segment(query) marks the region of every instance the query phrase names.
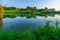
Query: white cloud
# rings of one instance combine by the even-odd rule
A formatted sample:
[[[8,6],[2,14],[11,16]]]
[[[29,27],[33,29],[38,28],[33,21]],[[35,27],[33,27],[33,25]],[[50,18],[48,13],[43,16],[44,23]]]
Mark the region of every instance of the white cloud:
[[[51,8],[55,8],[56,10],[60,10],[60,0],[55,0],[47,5],[49,6],[47,7]]]

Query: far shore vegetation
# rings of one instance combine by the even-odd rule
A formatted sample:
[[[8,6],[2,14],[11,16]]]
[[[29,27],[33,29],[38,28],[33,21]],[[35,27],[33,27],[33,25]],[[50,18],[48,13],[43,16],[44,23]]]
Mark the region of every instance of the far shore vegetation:
[[[60,11],[56,11],[55,8],[52,8],[48,9],[47,7],[39,9],[38,9],[35,7],[30,7],[22,8],[10,7],[3,7],[4,9],[4,17],[8,17],[6,16],[13,17],[20,16],[24,17],[22,16],[30,17],[28,16],[33,17],[35,17],[36,15],[45,16],[49,16],[47,15],[54,16],[56,14],[60,14]]]

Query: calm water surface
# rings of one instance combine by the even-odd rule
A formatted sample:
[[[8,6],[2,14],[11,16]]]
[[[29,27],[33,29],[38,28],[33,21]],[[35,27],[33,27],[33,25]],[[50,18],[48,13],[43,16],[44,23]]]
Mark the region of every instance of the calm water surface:
[[[26,30],[33,29],[40,27],[44,27],[46,25],[47,21],[52,21],[49,23],[51,27],[55,27],[56,25],[56,18],[57,20],[58,24],[59,22],[58,27],[60,27],[60,16],[59,15],[55,15],[55,17],[49,17],[51,16],[46,17],[40,16],[36,16],[36,18],[32,18],[22,17],[10,18],[4,18],[1,20],[0,21],[0,25],[3,27],[0,27],[4,30],[15,30],[22,31]]]

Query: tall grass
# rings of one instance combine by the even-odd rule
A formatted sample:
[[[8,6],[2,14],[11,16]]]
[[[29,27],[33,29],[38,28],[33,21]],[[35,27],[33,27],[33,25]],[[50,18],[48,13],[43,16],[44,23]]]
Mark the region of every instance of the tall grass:
[[[15,32],[10,31],[2,32],[1,30],[0,35],[0,40],[60,40],[60,28],[55,28],[49,27],[46,27],[42,28],[38,28],[34,30],[30,31],[21,32],[13,31]]]

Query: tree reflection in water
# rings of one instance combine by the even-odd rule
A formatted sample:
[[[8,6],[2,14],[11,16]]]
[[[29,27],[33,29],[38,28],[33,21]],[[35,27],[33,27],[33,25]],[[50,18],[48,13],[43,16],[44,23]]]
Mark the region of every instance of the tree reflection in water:
[[[0,30],[2,30],[3,24],[2,26],[3,22],[1,18],[0,21]]]

